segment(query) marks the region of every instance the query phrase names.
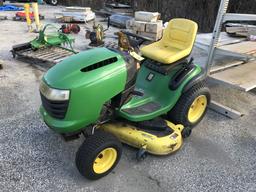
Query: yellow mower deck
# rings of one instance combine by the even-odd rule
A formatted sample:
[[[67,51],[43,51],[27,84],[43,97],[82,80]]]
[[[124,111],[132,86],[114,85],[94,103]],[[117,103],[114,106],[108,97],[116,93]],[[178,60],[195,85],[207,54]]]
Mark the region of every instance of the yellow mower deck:
[[[108,132],[116,136],[120,141],[136,148],[143,149],[144,149],[149,153],[156,155],[166,155],[176,151],[182,146],[183,141],[181,133],[182,129],[183,131],[184,126],[179,124],[178,125],[174,125],[174,124],[168,121],[166,121],[169,128],[173,130],[174,131],[170,134],[165,136],[157,136],[148,132],[142,130],[132,125],[126,123],[120,122],[122,123],[108,123],[101,126],[100,129],[106,132]]]

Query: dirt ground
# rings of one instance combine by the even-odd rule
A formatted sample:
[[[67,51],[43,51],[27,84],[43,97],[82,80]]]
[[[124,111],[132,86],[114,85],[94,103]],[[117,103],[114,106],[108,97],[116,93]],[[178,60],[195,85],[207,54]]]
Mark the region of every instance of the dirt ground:
[[[245,113],[244,117],[234,120],[229,119],[221,115],[209,110],[203,120],[193,131],[192,136],[185,140],[182,149],[176,153],[168,156],[160,157],[150,155],[143,161],[138,163],[135,159],[135,150],[124,145],[124,152],[120,162],[111,174],[97,181],[88,181],[79,174],[74,164],[75,154],[79,146],[83,141],[83,137],[76,141],[66,142],[57,134],[47,128],[40,118],[38,111],[40,101],[38,88],[40,80],[44,72],[30,64],[13,59],[10,50],[13,45],[26,42],[33,39],[37,34],[27,32],[27,28],[25,22],[11,21],[15,12],[0,12],[0,15],[7,15],[10,20],[0,21],[0,58],[3,62],[3,68],[0,72],[0,185],[1,191],[71,191],[106,192],[136,192],[205,191],[256,191],[256,113],[256,97],[255,92],[246,93],[216,84],[212,84],[211,91],[214,99],[237,109]],[[46,18],[43,23],[54,23],[53,14],[62,8],[45,5],[40,5],[40,11]],[[84,37],[85,30],[82,24],[82,31],[76,36],[75,50],[84,50],[88,42]],[[111,28],[107,35],[112,36],[117,29]]]

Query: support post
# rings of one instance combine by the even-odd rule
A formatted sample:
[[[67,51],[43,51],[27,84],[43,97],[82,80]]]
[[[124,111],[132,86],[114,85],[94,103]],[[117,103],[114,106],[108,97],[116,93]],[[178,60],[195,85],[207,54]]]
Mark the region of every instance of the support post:
[[[229,2],[229,0],[221,0],[221,1],[217,17],[216,22],[215,24],[213,33],[211,43],[209,48],[208,57],[206,65],[206,71],[208,75],[210,73],[210,69],[212,64],[215,51],[216,46],[217,47],[221,31],[223,20],[227,10]]]

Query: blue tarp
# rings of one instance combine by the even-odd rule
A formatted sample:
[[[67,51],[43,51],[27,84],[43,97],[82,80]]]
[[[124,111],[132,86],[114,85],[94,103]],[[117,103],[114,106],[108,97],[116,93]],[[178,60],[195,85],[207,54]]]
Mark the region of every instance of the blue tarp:
[[[19,7],[12,5],[3,5],[5,6],[0,6],[0,11],[20,11],[25,9],[23,7]]]

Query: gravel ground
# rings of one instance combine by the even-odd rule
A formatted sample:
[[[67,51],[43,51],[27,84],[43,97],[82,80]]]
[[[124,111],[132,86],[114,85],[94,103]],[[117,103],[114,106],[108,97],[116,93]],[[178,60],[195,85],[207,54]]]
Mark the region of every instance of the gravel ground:
[[[21,22],[7,21],[0,21],[1,28],[0,37],[0,58],[4,63],[4,69],[0,71],[0,183],[1,191],[71,191],[106,192],[127,192],[134,191],[138,192],[201,191],[256,191],[256,147],[256,124],[255,120],[256,112],[256,99],[255,92],[245,93],[217,85],[212,85],[213,98],[228,103],[243,111],[246,115],[240,119],[232,120],[222,116],[210,110],[204,119],[194,130],[192,136],[185,140],[184,145],[180,151],[174,154],[162,157],[150,156],[144,161],[139,163],[134,158],[136,150],[124,145],[124,153],[119,164],[109,176],[97,181],[89,181],[80,176],[74,164],[75,153],[83,139],[69,142],[64,142],[62,138],[47,128],[42,121],[38,113],[40,102],[38,91],[38,85],[43,72],[29,64],[12,59],[9,51],[12,45],[28,41],[37,34],[26,33],[26,24]],[[40,6],[40,10],[46,17],[45,23],[50,22],[54,11],[59,11],[61,7]],[[83,37],[84,32],[75,36],[78,40],[74,48],[83,49],[87,43]],[[0,15],[7,14],[10,19],[14,12],[0,13]]]

